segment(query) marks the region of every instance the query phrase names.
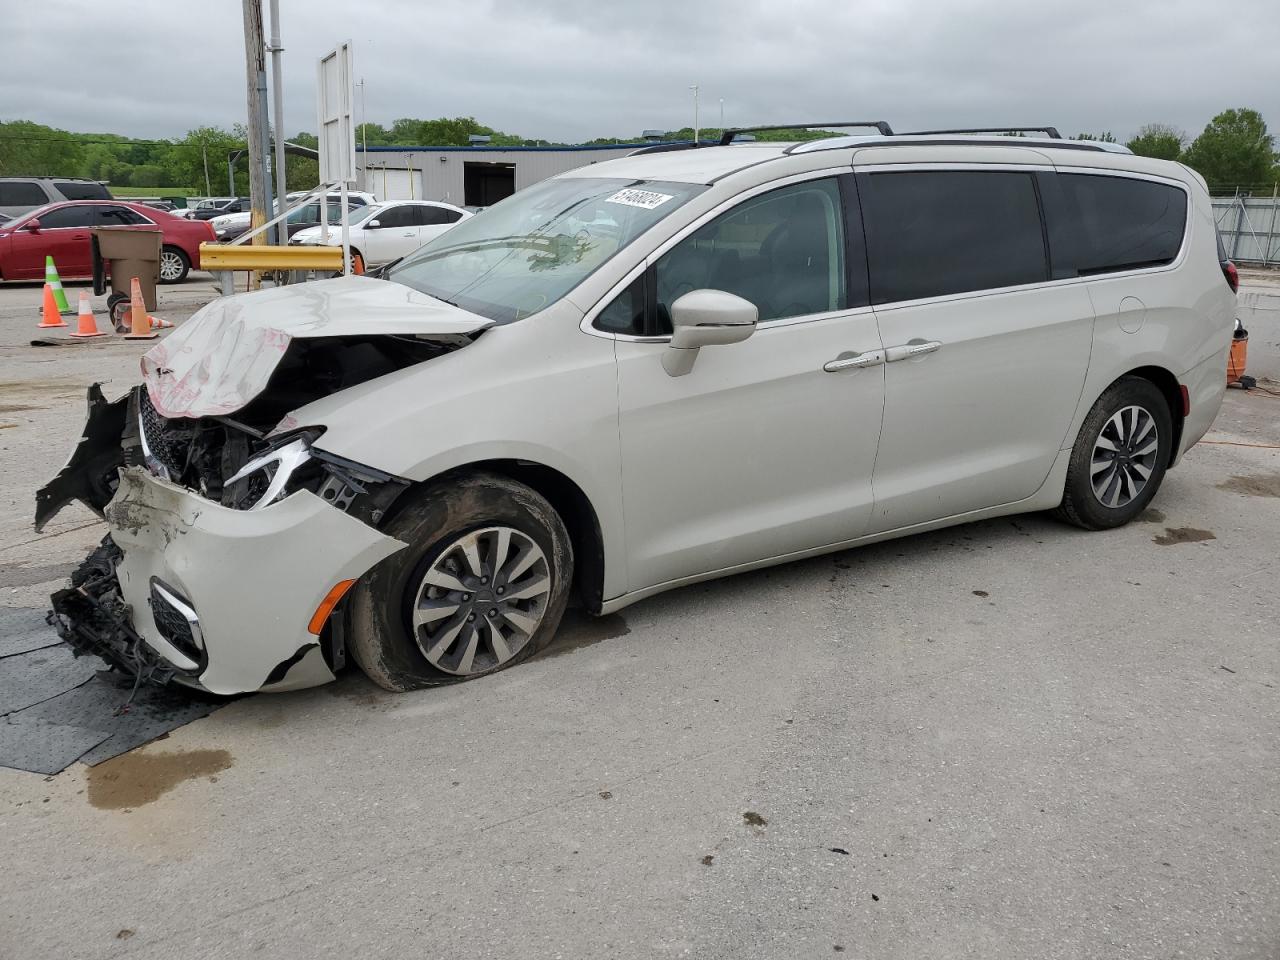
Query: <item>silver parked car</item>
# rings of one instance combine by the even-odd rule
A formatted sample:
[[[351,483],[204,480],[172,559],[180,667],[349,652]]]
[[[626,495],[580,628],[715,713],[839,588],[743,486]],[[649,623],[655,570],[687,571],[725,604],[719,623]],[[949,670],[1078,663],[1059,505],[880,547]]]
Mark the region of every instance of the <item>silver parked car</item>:
[[[65,638],[140,675],[224,693],[295,688],[328,681],[350,656],[380,685],[395,690],[476,677],[522,661],[551,642],[570,597],[602,614],[683,584],[979,518],[1045,509],[1093,531],[1124,525],[1148,505],[1166,472],[1206,432],[1220,407],[1234,311],[1234,267],[1220,260],[1205,182],[1186,167],[1088,143],[934,133],[898,136],[882,124],[878,133],[793,144],[747,142],[639,154],[578,169],[533,186],[463,222],[375,277],[347,277],[214,301],[144,357],[144,384],[111,403],[94,386],[85,436],[65,469],[38,495],[38,525],[74,497],[105,514],[111,535],[53,600]]]

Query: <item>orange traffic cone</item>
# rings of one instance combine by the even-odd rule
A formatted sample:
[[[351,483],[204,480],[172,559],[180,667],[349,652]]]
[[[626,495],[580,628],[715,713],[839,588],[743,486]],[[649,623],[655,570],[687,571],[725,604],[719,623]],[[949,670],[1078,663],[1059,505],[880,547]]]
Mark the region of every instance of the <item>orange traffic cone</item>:
[[[125,339],[151,339],[159,337],[152,329],[144,302],[138,278],[134,277],[131,281],[131,332],[125,335]]]
[[[43,296],[42,319],[39,328],[46,328],[67,327],[66,322],[61,318],[55,298],[54,291],[50,283],[45,282]]]
[[[173,328],[175,324],[162,318],[152,315],[148,317],[152,329],[166,329]]]
[[[355,275],[365,275],[365,266],[363,258],[359,253],[352,253],[352,273]]]
[[[91,306],[87,291],[81,290],[79,296],[78,330],[70,335],[75,338],[92,338],[106,335],[97,329],[96,322]]]

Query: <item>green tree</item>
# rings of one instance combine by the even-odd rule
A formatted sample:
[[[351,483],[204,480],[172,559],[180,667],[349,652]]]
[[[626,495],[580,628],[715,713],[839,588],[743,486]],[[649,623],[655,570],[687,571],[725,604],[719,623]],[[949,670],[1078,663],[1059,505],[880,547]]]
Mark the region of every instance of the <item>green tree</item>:
[[[1177,160],[1186,146],[1187,138],[1185,132],[1166,124],[1149,124],[1140,127],[1134,137],[1125,144],[1135,155],[1167,160]]]
[[[1270,185],[1277,160],[1274,147],[1274,137],[1268,133],[1266,123],[1257,111],[1245,108],[1227,110],[1215,116],[1182,156],[1183,161],[1204,176],[1212,192],[1232,192],[1237,189],[1251,190]]]
[[[1110,131],[1105,131],[1100,133],[1079,133],[1069,139],[1080,141],[1087,140],[1110,143],[1118,143],[1117,139]]]
[[[245,147],[244,139],[217,127],[201,127],[189,130],[185,137],[172,146],[167,170],[174,186],[190,186],[202,192],[222,193],[227,188],[227,160],[229,152]],[[240,175],[244,176],[247,191],[247,174],[243,158],[237,166]],[[208,174],[206,186],[206,161]]]
[[[66,131],[23,120],[0,122],[0,176],[26,175],[75,177],[80,175],[84,158],[84,146]]]

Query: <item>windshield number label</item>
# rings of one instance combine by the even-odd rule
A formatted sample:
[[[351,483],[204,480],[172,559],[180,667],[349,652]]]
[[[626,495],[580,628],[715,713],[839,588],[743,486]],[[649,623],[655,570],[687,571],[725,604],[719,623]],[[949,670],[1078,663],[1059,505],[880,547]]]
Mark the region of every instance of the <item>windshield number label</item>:
[[[673,198],[672,196],[660,193],[629,188],[622,190],[607,198],[606,202],[615,203],[652,210]]]

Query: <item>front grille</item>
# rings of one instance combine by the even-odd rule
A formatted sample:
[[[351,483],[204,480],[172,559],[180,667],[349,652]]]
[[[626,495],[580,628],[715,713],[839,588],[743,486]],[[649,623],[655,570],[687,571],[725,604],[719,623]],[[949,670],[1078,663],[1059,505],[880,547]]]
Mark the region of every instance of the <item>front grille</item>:
[[[146,391],[143,389],[139,391],[139,406],[141,426],[148,450],[153,458],[167,470],[172,477],[177,477],[184,471],[186,448],[190,440],[185,434],[178,438],[170,437],[164,429],[166,419],[157,412],[149,399]]]
[[[198,661],[202,658],[202,639],[199,635],[199,621],[189,603],[173,590],[153,579],[151,584],[149,603],[156,626],[162,637],[191,659]],[[187,609],[180,609],[179,604]]]

